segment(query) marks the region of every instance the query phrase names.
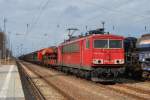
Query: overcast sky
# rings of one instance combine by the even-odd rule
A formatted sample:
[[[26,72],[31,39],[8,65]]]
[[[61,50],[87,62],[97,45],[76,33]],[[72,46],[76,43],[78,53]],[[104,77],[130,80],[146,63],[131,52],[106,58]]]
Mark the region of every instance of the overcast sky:
[[[70,27],[75,27],[81,30],[75,34],[85,33],[86,31],[85,25],[88,25],[88,30],[97,28],[101,27],[101,21],[105,21],[106,32],[107,31],[115,34],[127,36],[135,36],[139,37],[141,34],[150,32],[150,0],[0,0],[0,26],[3,30],[3,18],[5,17],[7,20],[6,24],[7,30],[7,35],[9,32],[10,39],[13,46],[14,53],[28,52],[36,50],[45,47],[58,44],[66,38],[67,33],[66,29]],[[145,30],[144,26],[147,26],[147,30]],[[23,51],[20,46],[22,44]],[[29,25],[27,31],[27,24]],[[112,29],[114,25],[114,30]]]

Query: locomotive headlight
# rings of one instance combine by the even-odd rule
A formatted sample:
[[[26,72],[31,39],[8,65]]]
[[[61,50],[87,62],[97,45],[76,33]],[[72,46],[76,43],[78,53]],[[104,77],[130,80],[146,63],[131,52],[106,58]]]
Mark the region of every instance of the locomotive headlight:
[[[124,64],[124,60],[122,59],[117,59],[116,61],[115,59],[115,64]]]
[[[103,60],[97,59],[93,59],[93,64],[103,64]]]
[[[119,64],[120,62],[120,60],[116,60],[116,64]]]

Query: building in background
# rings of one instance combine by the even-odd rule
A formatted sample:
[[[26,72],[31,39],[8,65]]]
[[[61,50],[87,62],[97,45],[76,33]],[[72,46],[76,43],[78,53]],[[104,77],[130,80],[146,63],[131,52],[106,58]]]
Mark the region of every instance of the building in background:
[[[11,45],[7,43],[9,43],[9,39],[8,41],[6,35],[4,32],[0,31],[0,59],[7,59],[12,57],[12,54],[10,46],[8,45]]]

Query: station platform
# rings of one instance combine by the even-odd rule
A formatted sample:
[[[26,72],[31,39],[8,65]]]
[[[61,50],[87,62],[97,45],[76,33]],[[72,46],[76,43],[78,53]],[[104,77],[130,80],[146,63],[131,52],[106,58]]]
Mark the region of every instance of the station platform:
[[[17,66],[15,65],[0,65],[0,100],[25,100],[24,95],[24,94],[20,78]]]

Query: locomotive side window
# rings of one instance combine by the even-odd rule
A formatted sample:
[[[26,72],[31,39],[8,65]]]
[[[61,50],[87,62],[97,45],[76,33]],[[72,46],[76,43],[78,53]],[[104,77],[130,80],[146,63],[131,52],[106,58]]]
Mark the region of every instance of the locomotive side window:
[[[78,43],[72,43],[74,44],[70,44],[63,46],[62,51],[62,53],[66,53],[79,52],[79,50],[80,48]]]
[[[94,48],[108,48],[108,40],[94,40]]]
[[[89,48],[90,47],[90,43],[89,39],[86,39],[86,48]]]
[[[109,40],[109,48],[122,48],[122,40]]]

